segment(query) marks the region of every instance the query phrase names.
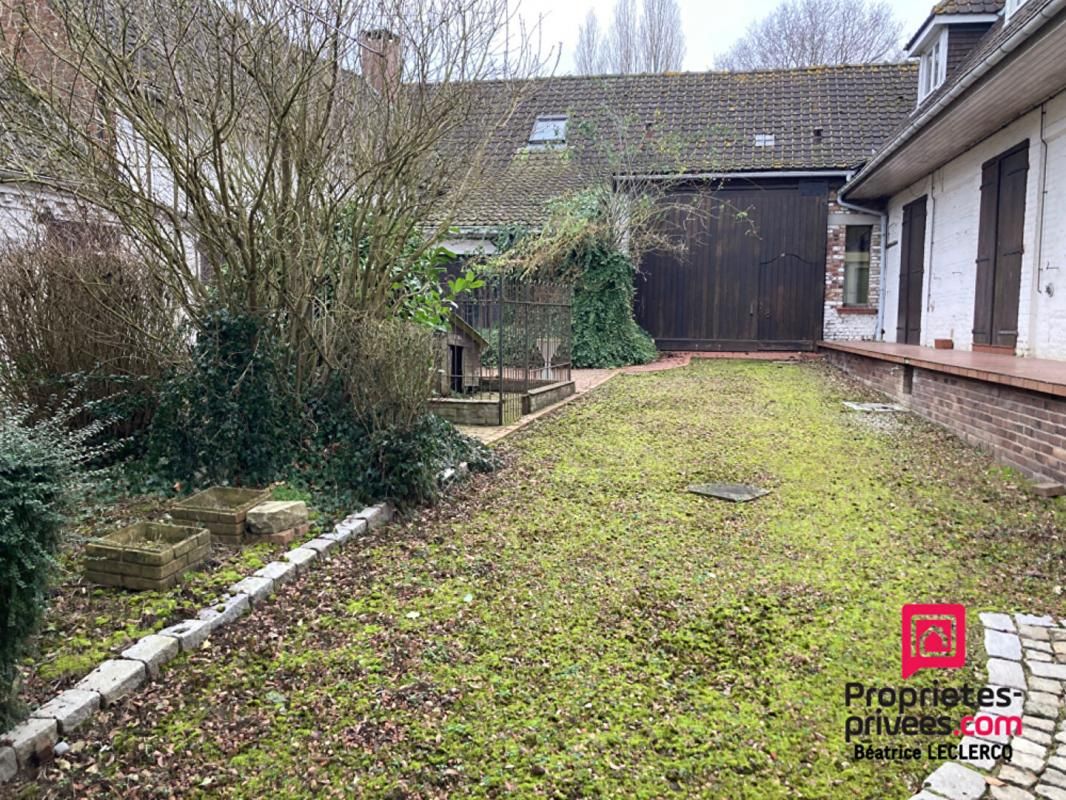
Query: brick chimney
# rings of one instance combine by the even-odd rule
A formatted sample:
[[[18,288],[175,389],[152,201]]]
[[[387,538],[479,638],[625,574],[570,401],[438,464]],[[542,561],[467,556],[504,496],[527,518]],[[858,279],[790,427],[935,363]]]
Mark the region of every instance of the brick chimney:
[[[46,0],[0,0],[0,26],[2,30],[5,55],[15,58],[21,67],[41,77],[50,76],[56,66],[55,59],[49,52],[49,46],[62,50],[61,39],[63,32],[62,25]]]
[[[386,29],[363,31],[359,37],[361,68],[364,79],[378,93],[392,92],[399,87],[402,75],[402,50],[400,37]]]
[[[43,91],[55,97],[67,97],[71,103],[81,107],[90,125],[96,110],[96,90],[78,70],[76,56],[67,45],[64,25],[47,0],[0,0],[0,25],[3,41],[1,46],[5,56],[14,60]]]

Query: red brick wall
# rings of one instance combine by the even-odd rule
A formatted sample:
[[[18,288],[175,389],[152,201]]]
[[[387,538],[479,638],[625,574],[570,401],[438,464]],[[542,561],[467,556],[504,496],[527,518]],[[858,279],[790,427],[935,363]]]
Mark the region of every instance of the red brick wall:
[[[13,58],[27,75],[31,76],[34,87],[58,106],[70,104],[73,109],[83,111],[85,123],[91,130],[100,127],[95,87],[86,77],[81,59],[67,44],[64,24],[47,0],[0,0],[0,44],[6,57]],[[115,135],[113,130],[107,133],[111,138]],[[46,169],[48,165],[39,165],[39,168]]]
[[[834,350],[825,350],[825,358],[835,366],[852,375],[869,386],[896,400],[902,393],[903,367],[897,364],[858,356]]]
[[[834,189],[829,196],[830,223],[827,229],[827,254],[825,274],[824,319],[823,338],[829,340],[869,340],[877,338],[877,306],[879,298],[881,274],[881,224],[873,224],[869,284],[869,305],[863,308],[844,307],[845,254],[847,222],[841,222],[848,217],[854,217],[852,224],[869,224],[870,215],[858,215],[839,205]]]
[[[826,351],[828,361],[905,406],[918,415],[946,428],[968,443],[990,452],[997,460],[1016,468],[1031,478],[1051,479],[1066,484],[1066,399],[913,367],[912,394],[903,393],[904,366],[840,351]]]

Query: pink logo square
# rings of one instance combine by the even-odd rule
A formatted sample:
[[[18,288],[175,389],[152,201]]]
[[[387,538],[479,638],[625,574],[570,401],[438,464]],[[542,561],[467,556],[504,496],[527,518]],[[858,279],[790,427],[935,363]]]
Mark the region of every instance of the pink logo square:
[[[902,608],[902,675],[905,680],[920,669],[957,669],[965,666],[966,646],[966,608],[960,604],[908,604]]]

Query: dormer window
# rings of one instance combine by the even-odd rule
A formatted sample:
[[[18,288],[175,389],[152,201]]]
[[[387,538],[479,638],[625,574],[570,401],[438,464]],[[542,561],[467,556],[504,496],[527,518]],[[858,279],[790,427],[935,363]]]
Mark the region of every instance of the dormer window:
[[[1007,0],[1005,7],[1005,17],[1008,21],[1014,13],[1025,4],[1026,0]]]
[[[536,117],[527,145],[532,149],[542,149],[566,146],[567,116],[563,115],[544,115]]]
[[[947,29],[935,37],[921,56],[919,75],[919,103],[943,84],[946,78],[947,66]]]

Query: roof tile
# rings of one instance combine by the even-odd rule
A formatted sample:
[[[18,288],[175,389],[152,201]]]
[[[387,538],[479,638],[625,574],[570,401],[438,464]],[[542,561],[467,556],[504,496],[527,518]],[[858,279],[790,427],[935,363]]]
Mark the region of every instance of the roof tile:
[[[611,175],[702,173],[852,169],[864,162],[915,106],[917,78],[914,64],[883,64],[732,73],[722,72],[566,77],[534,80],[510,119],[490,142],[481,185],[462,206],[455,224],[465,227],[510,224],[537,224],[545,219],[547,201]],[[527,140],[537,115],[568,114],[566,149],[528,151]],[[493,94],[510,90],[503,84],[485,83],[485,102],[492,102]],[[774,134],[773,147],[756,147],[756,134]]]
[[[934,6],[932,14],[939,15],[974,14],[997,13],[1003,9],[1005,0],[943,0]]]

